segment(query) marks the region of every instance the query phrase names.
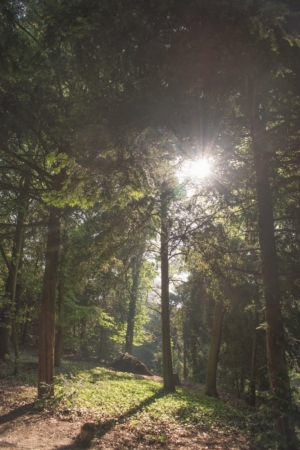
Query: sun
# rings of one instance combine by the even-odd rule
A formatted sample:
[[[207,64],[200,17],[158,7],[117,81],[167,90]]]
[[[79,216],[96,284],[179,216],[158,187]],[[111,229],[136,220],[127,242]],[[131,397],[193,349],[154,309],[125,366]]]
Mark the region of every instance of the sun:
[[[190,175],[192,178],[196,178],[201,179],[206,177],[210,175],[211,171],[211,163],[206,159],[203,158],[198,160],[191,162],[190,171]]]
[[[179,178],[183,181],[187,180],[194,181],[203,179],[207,177],[211,174],[212,170],[212,165],[209,160],[205,158],[201,158],[201,159],[185,161],[181,166],[179,172]]]

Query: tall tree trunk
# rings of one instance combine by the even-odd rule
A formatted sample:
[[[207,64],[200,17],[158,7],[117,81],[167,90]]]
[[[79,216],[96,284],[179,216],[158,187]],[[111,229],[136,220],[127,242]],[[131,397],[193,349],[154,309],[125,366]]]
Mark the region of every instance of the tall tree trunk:
[[[11,326],[12,340],[15,358],[15,370],[14,368],[15,376],[18,372],[19,368],[19,354],[18,335],[16,325],[16,315],[19,308],[19,299],[16,299],[17,286],[19,269],[21,266],[21,259],[23,251],[24,239],[24,223],[26,214],[28,210],[28,204],[27,190],[29,181],[25,180],[24,191],[21,195],[21,202],[18,217],[16,229],[16,233],[13,253],[12,274],[10,288],[11,312]],[[24,198],[24,194],[26,195]]]
[[[193,378],[196,379],[198,375],[199,371],[199,363],[198,358],[199,358],[197,342],[197,338],[196,334],[194,330],[193,329],[190,333],[189,341],[190,357],[192,370]]]
[[[9,346],[10,334],[12,333],[15,358],[15,374],[18,370],[18,361],[19,357],[18,340],[15,323],[16,307],[15,303],[16,297],[16,290],[21,256],[24,243],[24,225],[25,219],[28,209],[28,197],[29,177],[27,177],[23,180],[21,180],[20,185],[21,193],[18,200],[18,213],[12,249],[12,255],[10,263],[5,257],[9,272],[6,284],[6,300],[4,308],[0,311],[0,321],[2,326],[0,326],[0,358],[4,361],[9,352]]]
[[[58,305],[58,317],[56,325],[55,353],[54,354],[54,367],[60,367],[63,350],[64,329],[65,327],[65,306],[64,287],[64,283],[63,274],[61,274],[58,283],[58,297],[57,301]]]
[[[8,356],[9,358],[9,350],[10,324],[10,300],[6,297],[5,302],[5,303],[2,307],[0,313],[0,358],[4,363],[6,360]]]
[[[132,285],[130,291],[130,299],[128,316],[127,320],[126,341],[125,346],[125,350],[128,354],[132,354],[133,343],[134,333],[134,326],[136,310],[136,305],[137,301],[139,280],[142,259],[143,253],[138,256],[134,257],[134,260],[132,268]]]
[[[38,386],[38,399],[53,397],[54,393],[54,351],[55,329],[55,304],[59,255],[60,235],[60,210],[52,205],[50,209],[48,225],[48,232],[46,248],[46,260],[42,296],[40,319],[39,348]]]
[[[236,361],[234,361],[234,368],[235,380],[235,384],[237,392],[237,398],[241,398],[241,393],[240,388],[239,379],[236,366]]]
[[[252,347],[251,366],[250,381],[250,405],[254,407],[255,407],[256,403],[256,367],[257,345],[257,328],[259,325],[259,313],[258,309],[259,295],[259,289],[257,284],[257,295],[255,301],[254,324],[253,336]]]
[[[162,327],[162,342],[163,364],[163,375],[164,389],[170,392],[175,392],[175,386],[173,374],[172,359],[170,332],[170,317],[169,294],[169,268],[168,245],[168,216],[167,212],[168,208],[168,198],[169,196],[167,188],[163,186],[161,196],[161,256],[161,305]]]
[[[187,379],[187,341],[185,336],[184,334],[183,341],[183,376],[185,382]]]
[[[224,313],[223,308],[223,301],[221,300],[216,302],[214,311],[213,320],[212,333],[211,338],[211,342],[207,367],[206,379],[205,394],[209,396],[218,397],[217,387],[216,386],[217,370],[218,360],[221,342],[222,328],[223,317]]]
[[[60,267],[59,272],[59,276],[57,294],[57,310],[58,314],[56,327],[55,351],[54,356],[54,366],[58,368],[61,364],[61,360],[63,351],[63,345],[65,325],[65,288],[66,269],[66,265],[68,250],[68,231],[66,228],[62,234],[62,247],[59,264]]]
[[[25,345],[27,340],[27,336],[29,320],[29,313],[27,312],[25,316],[25,320],[24,321],[22,333],[21,342],[22,345]]]
[[[293,423],[288,419],[287,412],[292,400],[290,387],[288,366],[286,361],[283,323],[280,300],[280,287],[278,274],[276,246],[274,228],[273,203],[269,175],[269,154],[265,147],[266,141],[266,125],[259,107],[260,98],[259,83],[255,82],[253,90],[251,130],[252,146],[256,179],[256,186],[258,213],[258,227],[262,268],[262,275],[265,300],[265,317],[267,325],[266,337],[268,366],[270,383],[270,387],[274,395],[273,405],[274,411],[279,411],[274,421],[275,429],[288,443],[290,449],[296,448],[293,443],[295,435]]]

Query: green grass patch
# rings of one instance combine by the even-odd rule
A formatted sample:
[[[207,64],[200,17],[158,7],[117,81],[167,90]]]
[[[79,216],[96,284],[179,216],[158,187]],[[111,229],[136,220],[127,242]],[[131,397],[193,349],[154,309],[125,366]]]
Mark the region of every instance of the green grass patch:
[[[127,421],[132,428],[142,429],[145,424],[158,423],[176,423],[188,426],[202,425],[211,427],[234,428],[240,430],[245,428],[247,409],[241,411],[219,400],[208,397],[201,392],[190,391],[182,388],[177,388],[176,392],[171,394],[165,393],[160,383],[146,379],[138,378],[131,374],[116,372],[103,367],[98,367],[92,362],[76,362],[63,359],[61,368],[56,370],[55,387],[55,399],[36,403],[37,408],[47,408],[60,414],[70,414],[87,415],[89,419],[94,419],[104,426]],[[36,391],[31,389],[37,387],[37,358],[24,355],[20,364],[20,372],[18,376],[13,376],[13,364],[7,364],[1,368],[2,383],[7,383],[15,390],[14,385],[23,388],[28,385],[31,395],[35,396]],[[11,401],[22,400],[22,394],[17,390]],[[24,393],[29,396],[29,390]],[[162,434],[161,439],[165,439]]]
[[[245,427],[245,414],[233,408],[216,399],[209,398],[200,392],[192,392],[179,387],[175,393],[167,394],[158,382],[137,378],[133,375],[116,372],[103,368],[95,367],[90,369],[77,370],[75,374],[70,373],[66,376],[63,372],[56,378],[56,396],[60,403],[60,407],[74,411],[79,410],[89,411],[96,417],[107,420],[122,421],[130,418],[132,426],[150,421],[165,421],[179,422],[187,424],[201,424],[213,426],[220,426],[228,428],[233,427],[241,429]]]

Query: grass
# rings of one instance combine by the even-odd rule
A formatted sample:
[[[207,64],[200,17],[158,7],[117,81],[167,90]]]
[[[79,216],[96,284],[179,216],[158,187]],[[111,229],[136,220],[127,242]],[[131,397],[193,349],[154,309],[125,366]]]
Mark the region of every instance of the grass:
[[[118,420],[119,416],[131,416],[133,421],[146,416],[152,420],[165,420],[196,424],[201,423],[231,427],[235,426],[240,428],[245,426],[244,413],[229,406],[218,400],[206,396],[201,392],[196,392],[177,387],[175,393],[167,394],[162,388],[161,384],[151,380],[138,378],[131,374],[113,371],[103,367],[97,367],[92,363],[63,360],[62,368],[57,370],[55,384],[55,399],[53,407],[63,410],[83,411],[87,410],[96,417]],[[20,375],[12,376],[9,365],[5,365],[0,372],[0,378],[5,379],[15,385],[37,386],[37,365],[25,359],[20,366]]]
[[[175,393],[165,393],[160,383],[147,379],[139,378],[131,374],[112,371],[105,367],[97,367],[94,363],[78,362],[63,360],[62,367],[56,371],[55,388],[55,399],[42,402],[36,402],[36,407],[50,410],[55,414],[80,416],[86,421],[95,421],[104,432],[110,429],[117,424],[125,424],[143,435],[147,431],[148,439],[163,443],[166,438],[165,430],[170,427],[183,426],[187,428],[203,427],[207,430],[220,429],[230,432],[233,428],[239,431],[245,428],[245,410],[239,410],[219,400],[207,397],[201,392],[190,391],[183,388],[177,388]],[[13,377],[7,364],[4,374],[2,366],[0,370],[1,385],[5,388],[4,384],[12,387],[10,400],[16,407],[18,402],[23,403],[25,393],[28,402],[36,399],[37,373],[37,364],[28,358],[20,363],[20,373],[17,377]]]
[[[95,421],[105,433],[117,424],[133,429],[142,436],[147,432],[149,441],[164,442],[166,435],[164,431],[177,426],[188,429],[215,430],[222,430],[229,433],[233,430],[247,432],[262,440],[268,437],[267,448],[272,448],[270,435],[273,431],[269,424],[267,428],[261,421],[259,411],[243,407],[239,404],[238,409],[232,404],[205,396],[203,392],[189,390],[182,388],[177,388],[175,393],[165,393],[160,383],[147,379],[140,378],[130,374],[112,371],[105,367],[97,367],[95,363],[63,360],[62,367],[56,371],[55,388],[55,399],[42,402],[36,402],[36,407],[51,411],[53,414],[79,416],[86,421]],[[0,387],[6,392],[7,404],[16,407],[26,402],[36,401],[37,385],[37,361],[25,355],[20,363],[20,372],[19,376],[13,376],[13,363],[0,365]],[[292,383],[296,386],[300,385],[298,373]],[[297,403],[300,397],[297,394]]]
[[[109,420],[122,421],[130,417],[132,425],[147,421],[158,421],[179,422],[187,424],[199,424],[229,428],[234,427],[241,429],[245,427],[245,418],[244,414],[218,400],[207,397],[201,392],[192,392],[178,387],[175,393],[167,394],[162,388],[160,383],[135,377],[134,375],[115,372],[102,367],[85,368],[79,371],[77,366],[75,374],[69,371],[67,376],[63,373],[58,374],[56,382],[56,396],[59,401],[59,407],[71,410],[88,410],[98,421]]]

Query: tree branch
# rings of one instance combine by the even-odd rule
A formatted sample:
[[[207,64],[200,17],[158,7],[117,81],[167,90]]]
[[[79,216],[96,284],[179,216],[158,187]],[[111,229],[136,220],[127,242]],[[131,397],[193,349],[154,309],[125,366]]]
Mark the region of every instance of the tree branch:
[[[0,245],[0,251],[8,269],[11,275],[13,274],[13,271],[11,265],[8,260],[6,256],[3,248],[1,244]]]

